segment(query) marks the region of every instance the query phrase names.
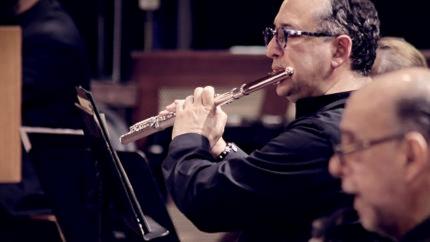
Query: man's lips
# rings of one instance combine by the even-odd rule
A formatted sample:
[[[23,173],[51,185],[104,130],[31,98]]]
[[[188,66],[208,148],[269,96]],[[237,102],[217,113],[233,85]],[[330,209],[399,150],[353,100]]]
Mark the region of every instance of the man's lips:
[[[286,70],[286,67],[278,66],[272,66],[272,70],[273,72],[277,72]]]
[[[290,67],[286,67],[274,65],[273,67],[272,65],[272,73],[281,72],[285,71],[289,68],[292,68]],[[287,77],[278,81],[279,82],[274,83],[275,86],[276,84],[276,86],[280,84],[290,78],[292,77],[290,76],[288,77]]]

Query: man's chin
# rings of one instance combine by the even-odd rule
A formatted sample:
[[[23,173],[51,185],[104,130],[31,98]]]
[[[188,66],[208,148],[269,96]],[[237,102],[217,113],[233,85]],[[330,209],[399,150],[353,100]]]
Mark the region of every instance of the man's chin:
[[[354,208],[357,212],[359,216],[361,224],[365,229],[370,231],[377,232],[376,219],[375,215],[371,209],[366,208],[362,202],[356,197],[355,196],[354,203]]]
[[[298,99],[296,95],[294,95],[289,91],[291,90],[287,90],[277,89],[276,90],[277,95],[281,97],[285,97],[289,102],[295,103],[297,100]]]
[[[365,214],[360,211],[361,210],[356,209],[359,215],[360,219],[360,221],[362,225],[366,230],[370,231],[377,232],[375,226],[375,222],[373,218],[372,218],[370,214]]]
[[[281,85],[285,83],[280,82],[282,83],[279,83],[276,87],[276,94],[281,97],[288,97],[290,94],[290,88],[284,85]]]
[[[285,95],[284,94],[282,90],[278,87],[276,87],[276,94],[281,97]]]

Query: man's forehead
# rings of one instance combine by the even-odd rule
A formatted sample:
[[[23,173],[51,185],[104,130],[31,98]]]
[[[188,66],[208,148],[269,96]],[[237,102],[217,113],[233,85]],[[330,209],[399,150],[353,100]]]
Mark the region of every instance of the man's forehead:
[[[303,27],[308,27],[319,24],[317,16],[319,16],[327,11],[328,7],[326,7],[328,0],[284,0],[282,4],[278,13],[275,18],[274,23],[277,26]]]

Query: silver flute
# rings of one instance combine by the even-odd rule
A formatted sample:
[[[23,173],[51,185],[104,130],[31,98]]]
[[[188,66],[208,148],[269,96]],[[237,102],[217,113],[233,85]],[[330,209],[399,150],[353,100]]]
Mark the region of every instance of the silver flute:
[[[247,83],[243,84],[238,88],[234,88],[228,92],[221,94],[215,96],[214,100],[214,104],[218,106],[230,103],[233,101],[265,87],[272,84],[278,84],[282,80],[286,78],[290,77],[295,73],[292,67],[288,67],[284,70],[278,71],[270,73],[269,75],[254,81]],[[175,117],[176,116],[175,112],[169,112],[166,114],[154,116],[139,122],[129,127],[129,132],[123,134],[120,138],[120,142],[123,144],[127,144],[135,141],[167,128],[173,126]]]

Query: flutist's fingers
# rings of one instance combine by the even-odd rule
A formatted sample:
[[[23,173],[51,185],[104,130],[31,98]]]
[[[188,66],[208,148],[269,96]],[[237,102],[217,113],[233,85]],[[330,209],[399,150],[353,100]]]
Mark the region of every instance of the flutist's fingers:
[[[183,110],[184,108],[184,106],[185,100],[175,100],[174,102],[175,106],[174,104],[175,108],[175,112],[177,113]]]
[[[168,115],[170,112],[171,111],[163,110],[158,113],[159,116]],[[175,109],[174,112],[176,109],[175,107]]]
[[[209,106],[212,108],[214,96],[214,88],[210,86],[206,86],[205,88],[199,87],[194,90],[194,103],[197,105]]]
[[[187,108],[188,107],[194,103],[194,98],[191,94],[189,97],[188,95],[185,99],[183,104],[183,108]]]
[[[174,126],[172,132],[172,138],[185,133],[196,133],[204,136],[208,138],[211,148],[215,145],[222,135],[225,127],[227,116],[220,107],[214,107],[214,94],[215,92],[213,87],[208,86],[204,88],[199,87],[194,90],[194,95],[186,97],[183,101],[175,101],[176,105],[176,114]]]
[[[194,100],[193,100],[195,104],[200,105],[201,103],[201,95],[203,91],[203,88],[201,87],[197,87],[196,89],[195,87],[194,94]]]
[[[179,100],[175,100],[174,102],[166,106],[164,111],[171,112],[175,112],[176,110],[176,101],[180,101]]]
[[[213,106],[215,93],[214,88],[211,86],[206,86],[203,90],[201,97],[202,102],[203,106]]]
[[[165,109],[160,111],[160,112],[157,114],[162,116],[164,115],[168,115],[169,113],[176,112],[177,103],[185,101],[183,100],[176,100],[170,104],[166,106],[165,105]]]

